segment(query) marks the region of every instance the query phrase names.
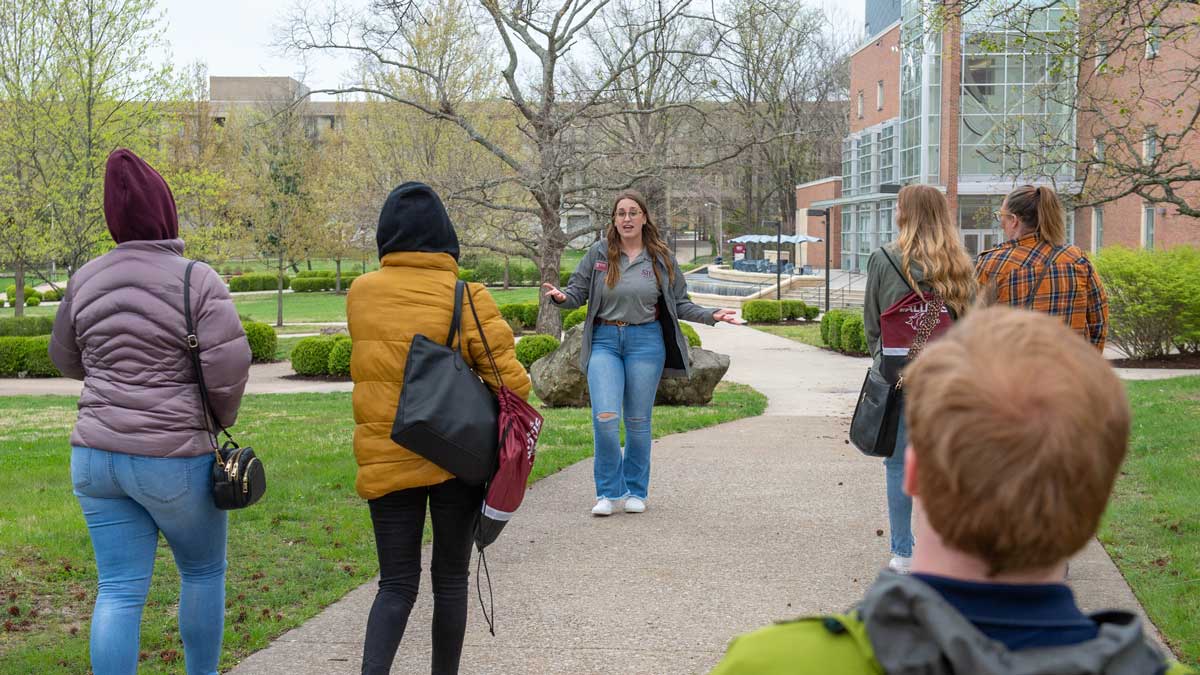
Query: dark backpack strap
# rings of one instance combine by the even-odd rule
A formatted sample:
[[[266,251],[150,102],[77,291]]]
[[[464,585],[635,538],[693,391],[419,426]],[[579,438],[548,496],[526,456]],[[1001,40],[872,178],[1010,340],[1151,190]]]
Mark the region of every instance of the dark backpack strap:
[[[503,380],[488,343],[474,304],[472,295],[468,292],[467,295],[467,300],[469,304],[473,318],[485,350],[487,357],[494,372],[499,386],[503,386]]]
[[[1062,247],[1054,247],[1047,256],[1037,277],[1024,304],[1024,309],[1031,309],[1036,298],[1039,289],[1049,271],[1049,270]]]
[[[910,283],[907,276],[903,274],[893,259],[887,252],[885,248],[881,247],[879,250],[884,256],[908,288],[914,293],[923,298],[923,294]]]
[[[462,304],[465,285],[464,281],[458,280],[456,283],[452,319],[445,345],[453,349],[455,337],[459,336],[459,347],[458,352],[462,351],[461,346],[462,344],[461,335]]]
[[[232,440],[227,431],[220,425],[215,416],[204,377],[200,355],[200,344],[191,311],[190,284],[191,272],[197,261],[189,261],[185,271],[183,284],[184,315],[186,326],[186,343],[189,356],[195,372],[204,414],[206,428],[212,441],[214,449],[218,447],[218,433],[224,433],[226,437]]]

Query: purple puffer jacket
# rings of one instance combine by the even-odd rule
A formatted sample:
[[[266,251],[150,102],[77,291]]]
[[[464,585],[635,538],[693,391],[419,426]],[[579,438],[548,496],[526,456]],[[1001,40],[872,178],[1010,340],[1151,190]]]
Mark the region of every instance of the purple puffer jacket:
[[[186,327],[183,312],[183,277],[187,264],[181,239],[125,241],[108,253],[84,265],[71,279],[55,320],[50,348],[51,359],[65,376],[84,381],[77,422],[71,437],[71,445],[144,456],[187,457],[213,452],[205,427],[197,384],[185,343]],[[206,381],[216,417],[224,427],[234,424],[247,379],[252,354],[226,286],[211,267],[197,263],[191,275],[191,303]]]

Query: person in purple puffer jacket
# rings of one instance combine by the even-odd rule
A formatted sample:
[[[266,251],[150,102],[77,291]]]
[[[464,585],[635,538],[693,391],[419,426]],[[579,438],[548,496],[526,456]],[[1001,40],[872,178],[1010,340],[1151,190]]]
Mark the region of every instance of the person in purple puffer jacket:
[[[65,376],[84,381],[77,421],[72,434],[71,480],[91,535],[100,582],[89,635],[92,670],[96,675],[135,674],[138,663],[140,618],[149,588],[160,531],[171,548],[181,579],[179,621],[188,675],[216,674],[223,632],[227,515],[215,507],[211,493],[214,454],[185,340],[183,281],[186,265],[173,196],[164,179],[148,164],[128,150],[117,150],[108,157],[104,189],[104,215],[116,248],[81,267],[70,280],[56,317],[49,350],[51,359]],[[226,428],[234,423],[248,376],[252,354],[226,286],[211,267],[197,263],[191,277],[192,306],[204,372],[217,421]]]

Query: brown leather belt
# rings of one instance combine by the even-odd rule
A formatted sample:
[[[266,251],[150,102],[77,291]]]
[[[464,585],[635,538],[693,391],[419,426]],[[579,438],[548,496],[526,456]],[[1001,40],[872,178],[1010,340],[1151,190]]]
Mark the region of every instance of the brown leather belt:
[[[608,325],[622,327],[627,327],[631,325],[646,325],[644,324],[630,324],[629,322],[608,320],[597,317],[594,321],[594,325]],[[652,321],[645,323],[654,323]]]

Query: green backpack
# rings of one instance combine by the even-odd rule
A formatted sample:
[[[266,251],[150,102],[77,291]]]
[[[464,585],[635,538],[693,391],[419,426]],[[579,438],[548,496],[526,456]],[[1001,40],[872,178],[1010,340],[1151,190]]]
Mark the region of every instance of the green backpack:
[[[733,639],[725,657],[709,675],[886,675],[876,658],[863,622],[856,613],[796,619],[779,623]],[[1164,675],[1196,675],[1196,671],[1179,663],[1173,663]]]

